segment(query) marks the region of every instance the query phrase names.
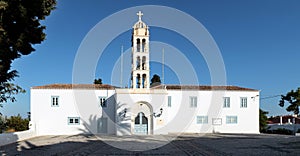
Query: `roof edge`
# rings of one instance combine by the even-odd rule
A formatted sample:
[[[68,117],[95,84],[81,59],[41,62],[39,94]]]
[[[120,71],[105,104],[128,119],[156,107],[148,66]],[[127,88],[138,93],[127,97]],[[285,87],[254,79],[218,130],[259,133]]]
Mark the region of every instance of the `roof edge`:
[[[155,89],[162,88],[169,90],[227,90],[244,91],[258,91],[260,90],[248,88],[236,86],[231,85],[225,86],[220,86],[202,85],[179,85],[171,84],[167,84],[165,85],[160,85],[152,87],[151,89]]]
[[[31,89],[114,89],[118,87],[116,87],[111,85],[105,84],[47,84],[49,85],[37,86],[31,87]]]

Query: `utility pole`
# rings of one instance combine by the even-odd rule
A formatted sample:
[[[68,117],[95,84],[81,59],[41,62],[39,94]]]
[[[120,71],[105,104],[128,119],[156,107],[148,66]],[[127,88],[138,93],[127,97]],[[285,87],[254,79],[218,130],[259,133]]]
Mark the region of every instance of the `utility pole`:
[[[162,79],[161,82],[162,80],[162,85],[164,85],[164,47],[162,50]]]
[[[123,88],[123,44],[121,47],[121,63],[120,76],[120,87]]]

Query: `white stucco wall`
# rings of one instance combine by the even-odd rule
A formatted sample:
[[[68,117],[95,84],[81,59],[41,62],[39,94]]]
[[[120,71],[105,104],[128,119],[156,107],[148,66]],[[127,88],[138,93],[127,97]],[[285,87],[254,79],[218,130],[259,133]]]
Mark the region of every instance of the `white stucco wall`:
[[[114,94],[114,90],[94,90],[74,89],[76,90],[68,89],[31,89],[31,128],[36,130],[37,135],[60,135],[67,134],[90,133],[97,133],[98,119],[102,117],[107,117],[108,119],[108,134],[112,134],[115,133],[115,127],[112,123],[114,119],[114,103],[114,96],[111,96]],[[99,107],[99,96],[109,97],[108,102],[108,106],[105,108]],[[80,117],[80,125],[72,125],[68,124],[68,117]],[[51,106],[51,96],[59,96],[59,106],[55,107]],[[111,116],[113,120],[109,120]],[[109,104],[113,103],[111,106]]]
[[[259,96],[258,98],[259,92],[257,91],[181,91],[169,90],[168,95],[172,97],[172,107],[168,107],[168,121],[171,125],[169,131],[172,132],[176,132],[179,128],[180,132],[203,133],[246,133],[259,133]],[[208,116],[208,124],[197,124],[197,116]],[[237,116],[237,124],[226,124],[226,116]],[[189,97],[191,96],[197,96],[197,108],[191,108],[190,106]],[[240,97],[247,97],[247,108],[240,108]],[[230,108],[224,108],[223,105],[224,101],[223,100],[224,97],[230,97]],[[218,118],[222,121],[221,125],[215,125],[212,123],[213,118]],[[185,127],[184,129],[179,127]]]
[[[130,135],[133,131],[132,123],[134,118],[138,112],[129,110],[140,102],[148,102],[153,108],[153,113],[160,112],[159,109],[163,107],[163,114],[157,118],[152,115],[153,125],[153,134],[182,133],[259,133],[259,100],[259,91],[212,91],[186,90],[182,91],[178,90],[165,90],[165,93],[139,93],[129,94],[130,90],[127,95],[124,90],[117,91],[116,97],[119,110],[116,110],[118,115],[118,111],[127,108],[128,110],[126,119],[120,119],[116,116],[117,120],[121,120],[117,129],[117,135]],[[197,116],[208,116],[208,124],[197,124]],[[237,116],[237,123],[231,124],[226,123],[226,116]],[[194,108],[190,107],[190,96],[197,97],[197,107]],[[230,97],[230,108],[223,108],[223,97]],[[247,97],[247,108],[241,108],[240,103],[240,97]],[[212,122],[213,118],[217,118],[222,120],[221,125],[214,125]],[[168,107],[168,96],[171,96],[171,107]],[[142,112],[146,110],[141,109]],[[127,126],[125,128],[121,126]]]
[[[104,133],[99,131],[99,120],[103,118],[107,118],[107,130],[106,134],[129,135],[133,134],[134,128],[134,120],[139,112],[143,112],[149,120],[149,134],[186,133],[259,133],[259,95],[259,91],[222,91],[176,90],[153,89],[137,90],[130,89],[102,90],[90,90],[78,89],[74,90],[68,89],[31,89],[31,129],[36,130],[36,135],[54,135],[88,133]],[[72,125],[68,124],[68,117],[80,117],[80,125]],[[108,97],[107,102],[107,107],[103,108],[99,106],[99,96]],[[59,96],[59,107],[51,107],[51,96]],[[208,116],[208,124],[197,124],[197,116]],[[237,116],[237,123],[231,124],[226,123],[226,116]],[[230,108],[223,108],[223,97],[230,97]],[[247,108],[240,108],[240,97],[247,97]],[[190,96],[197,97],[197,107],[190,107]],[[218,117],[222,121],[220,125],[213,125],[213,119]],[[171,107],[168,107],[168,96],[171,96]],[[162,107],[163,113],[157,117]]]
[[[15,142],[24,140],[35,137],[36,135],[35,131],[31,130],[28,130],[24,131],[9,133],[4,133],[0,134],[0,146],[1,146],[13,143]]]

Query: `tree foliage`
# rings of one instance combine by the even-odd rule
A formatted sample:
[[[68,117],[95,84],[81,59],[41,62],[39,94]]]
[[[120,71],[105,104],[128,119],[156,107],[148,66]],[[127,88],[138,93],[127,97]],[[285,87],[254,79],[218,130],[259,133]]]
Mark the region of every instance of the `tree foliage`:
[[[260,109],[259,110],[259,122],[260,132],[266,132],[267,128],[267,122],[268,118],[267,115],[269,113]]]
[[[161,80],[159,75],[156,74],[155,73],[151,79],[151,81],[150,85],[153,86],[160,85],[161,84]]]
[[[2,104],[1,103],[7,102],[8,99],[13,102],[16,100],[14,96],[15,95],[19,93],[23,93],[26,91],[21,88],[21,87],[14,84],[5,82],[4,84],[3,82],[0,88],[0,107],[2,107]]]
[[[0,113],[0,133],[2,133],[5,129],[5,120]]]
[[[290,112],[294,112],[294,114],[299,115],[300,98],[300,89],[299,87],[296,91],[292,90],[285,95],[281,95],[281,100],[279,102],[279,106],[284,107],[286,101],[287,102],[290,104],[286,109],[286,110]]]
[[[102,79],[100,78],[96,79],[94,79],[94,84],[102,84]]]
[[[1,0],[0,3],[0,69],[0,103],[8,101],[16,101],[13,95],[25,91],[17,85],[11,83],[18,74],[17,70],[11,69],[11,65],[14,60],[21,57],[23,55],[27,55],[36,50],[33,47],[34,44],[40,44],[44,40],[46,36],[44,32],[45,26],[41,25],[40,21],[45,19],[55,7],[56,3],[56,0]]]
[[[20,115],[19,113],[17,116],[11,116],[10,118],[6,119],[5,126],[6,124],[6,128],[7,130],[12,129],[16,131],[21,131],[28,130],[29,128],[29,120],[27,119],[23,119]]]

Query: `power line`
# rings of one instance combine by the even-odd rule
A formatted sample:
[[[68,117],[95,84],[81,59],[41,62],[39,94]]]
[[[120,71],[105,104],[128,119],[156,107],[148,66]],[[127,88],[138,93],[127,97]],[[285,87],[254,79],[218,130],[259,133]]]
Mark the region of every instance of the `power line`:
[[[277,97],[282,96],[281,93],[280,95],[276,95],[268,96],[260,98],[260,100],[269,99]]]

